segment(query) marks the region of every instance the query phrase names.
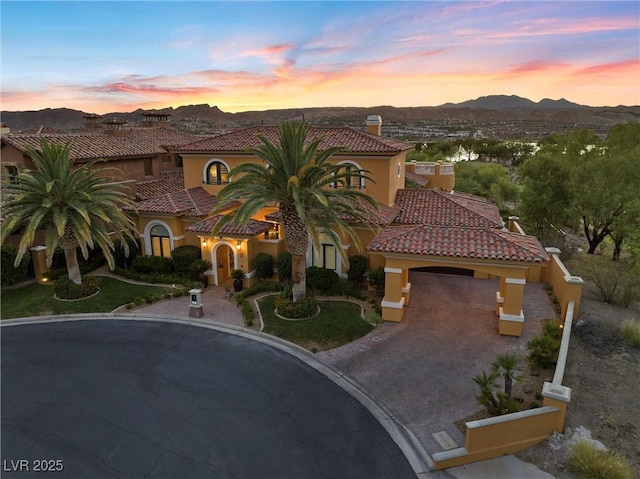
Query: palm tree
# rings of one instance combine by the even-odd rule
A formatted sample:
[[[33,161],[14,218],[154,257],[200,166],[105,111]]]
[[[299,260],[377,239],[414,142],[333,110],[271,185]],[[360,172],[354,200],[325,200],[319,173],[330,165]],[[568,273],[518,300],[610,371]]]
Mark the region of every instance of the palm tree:
[[[501,374],[504,380],[504,392],[507,397],[511,397],[513,381],[518,381],[522,377],[519,373],[523,370],[519,365],[519,359],[515,354],[507,352],[503,354],[499,354],[491,364],[491,371],[496,374]]]
[[[134,203],[122,189],[122,185],[110,182],[104,173],[112,168],[92,169],[94,162],[74,168],[73,161],[69,157],[71,146],[70,141],[64,145],[46,143],[42,139],[39,152],[31,148],[26,149],[36,168],[22,172],[18,177],[18,182],[7,187],[3,209],[4,219],[0,239],[2,243],[18,228],[24,227],[16,261],[18,265],[27,250],[34,242],[37,231],[44,229],[47,252],[47,265],[51,266],[54,251],[59,245],[64,251],[69,280],[77,284],[82,284],[76,249],[79,245],[84,257],[88,257],[89,249],[97,245],[101,248],[112,270],[115,264],[113,256],[114,244],[112,236],[119,238],[128,256],[128,242],[123,240],[125,235],[134,239],[135,223],[121,210],[123,206],[134,207]]]
[[[333,183],[345,186],[349,176],[374,181],[362,171],[348,173],[340,166],[326,161],[333,155],[344,148],[333,147],[318,151],[322,138],[308,139],[310,128],[308,124],[284,122],[279,125],[277,144],[273,143],[263,136],[259,136],[262,144],[247,151],[263,159],[264,164],[244,163],[233,168],[231,174],[235,179],[218,194],[219,204],[211,214],[222,211],[237,199],[242,202],[234,213],[222,216],[211,233],[215,236],[226,223],[246,224],[261,209],[275,205],[279,208],[285,241],[292,256],[293,301],[298,301],[306,296],[306,255],[310,239],[318,246],[321,234],[326,235],[346,259],[340,240],[333,228],[350,237],[356,247],[360,248],[360,240],[348,221],[355,221],[373,228],[371,212],[367,208],[367,204],[378,210],[377,202],[365,193],[347,188],[328,188]]]

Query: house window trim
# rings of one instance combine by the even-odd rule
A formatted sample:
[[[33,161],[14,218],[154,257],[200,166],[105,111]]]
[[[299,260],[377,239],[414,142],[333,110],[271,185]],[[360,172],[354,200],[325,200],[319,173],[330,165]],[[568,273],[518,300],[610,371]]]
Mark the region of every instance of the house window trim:
[[[145,248],[145,252],[146,256],[153,256],[152,242],[151,238],[151,229],[156,226],[162,226],[167,230],[169,234],[170,248],[170,252],[174,251],[175,245],[175,241],[180,238],[174,236],[172,230],[167,223],[159,220],[153,220],[148,223],[145,227],[143,236],[141,235],[144,241]]]
[[[337,182],[331,182],[331,188],[336,188],[340,187],[350,189],[365,189],[365,178],[361,176],[359,179],[359,183],[357,187],[354,188],[349,180],[349,186],[339,186]],[[365,171],[357,162],[350,160],[344,160],[335,164],[338,166],[348,166],[355,167],[359,172]],[[347,178],[351,179],[351,175]]]
[[[227,163],[221,159],[213,158],[206,163],[203,172],[203,184],[210,185],[219,186],[228,184],[232,183],[231,175],[230,174],[231,169]],[[210,182],[209,173],[211,166],[216,163],[221,164],[226,168],[228,177],[228,181],[226,182],[218,181],[220,182]]]
[[[5,169],[7,177],[7,182],[10,184],[19,184],[19,180],[18,178],[19,174],[19,170],[17,166],[15,165],[5,165]]]

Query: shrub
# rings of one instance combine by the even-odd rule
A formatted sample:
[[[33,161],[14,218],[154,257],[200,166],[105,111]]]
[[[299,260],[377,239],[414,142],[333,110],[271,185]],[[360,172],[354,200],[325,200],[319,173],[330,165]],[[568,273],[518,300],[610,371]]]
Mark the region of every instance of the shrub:
[[[486,408],[489,413],[494,416],[506,414],[519,411],[519,407],[518,403],[514,398],[510,397],[503,393],[496,391],[497,385],[496,381],[499,376],[497,372],[491,372],[488,374],[484,371],[471,379],[480,387],[480,394],[475,398],[478,403]]]
[[[194,262],[201,259],[201,252],[198,247],[191,245],[184,245],[175,248],[171,253],[171,258],[173,262],[173,267],[176,272],[185,276],[192,276],[191,266]]]
[[[139,281],[155,284],[180,284],[184,283],[185,279],[183,276],[172,274],[149,274],[136,272],[132,269],[126,269],[117,267],[113,270],[116,274],[125,278],[138,280]]]
[[[349,263],[348,280],[358,285],[363,281],[365,274],[367,266],[367,260],[365,256],[359,255],[355,255],[350,257],[349,258]]]
[[[375,325],[377,324],[381,324],[383,321],[381,315],[376,311],[371,310],[365,313],[365,321]]]
[[[274,302],[274,306],[277,310],[278,314],[286,318],[297,319],[309,318],[317,313],[317,302],[312,295],[308,295],[296,302],[293,302],[291,288],[286,288],[280,295],[277,296]]]
[[[368,279],[369,283],[376,291],[380,292],[384,292],[385,288],[385,275],[383,267],[379,267],[375,269],[370,271],[369,270]]]
[[[583,441],[574,443],[569,452],[569,466],[570,470],[578,474],[580,478],[591,479],[634,479],[634,474],[629,465],[622,459],[609,451],[599,449],[589,442]]]
[[[173,263],[171,259],[157,256],[136,256],[132,262],[131,267],[135,272],[146,274],[165,274],[173,272]]]
[[[314,289],[323,294],[330,295],[336,294],[339,277],[336,272],[331,270],[313,266],[306,269],[306,280],[307,288]]]
[[[14,264],[19,248],[14,245],[3,245],[0,250],[1,258],[0,269],[2,285],[11,285],[17,283],[23,279],[27,273],[30,259],[30,254],[28,251],[23,257],[19,265],[15,268]]]
[[[84,278],[82,284],[78,285],[74,283],[66,277],[59,278],[55,283],[54,291],[57,298],[71,300],[85,298],[94,294],[99,290],[99,283],[97,278],[91,276]]]
[[[634,347],[640,348],[640,322],[636,321],[632,319],[628,319],[623,322],[620,328],[621,333],[624,339],[630,344]]]
[[[250,287],[245,289],[241,292],[237,293],[235,296],[237,304],[240,305],[241,301],[247,298],[263,292],[282,291],[285,287],[283,284],[271,282],[260,282]]]
[[[257,276],[262,279],[267,279],[272,277],[274,272],[273,266],[274,264],[273,257],[266,253],[259,253],[254,260],[254,264]]]
[[[280,281],[287,281],[291,280],[292,276],[292,257],[291,253],[287,252],[283,252],[278,255],[277,260],[277,265],[279,277]]]
[[[365,295],[355,284],[348,280],[340,277],[335,287],[335,294],[351,297],[363,300],[367,298]]]
[[[545,369],[550,367],[556,364],[560,347],[560,341],[553,337],[547,335],[534,337],[527,342],[527,347],[530,351],[528,357],[532,364],[540,368]]]
[[[211,266],[211,264],[209,261],[202,259],[198,259],[191,263],[189,268],[190,276],[188,276],[194,280],[199,280],[201,275],[205,273]]]
[[[113,253],[115,265],[122,268],[130,268],[135,257],[137,257],[140,253],[140,248],[138,242],[126,237],[126,242],[129,247],[129,254],[130,255],[126,256],[124,246],[120,240],[116,240],[114,243],[114,249]]]
[[[616,262],[594,255],[589,255],[589,262],[585,262],[580,265],[580,273],[594,286],[599,299],[603,302],[620,305],[627,307],[640,299],[640,284],[637,280],[638,273],[632,265],[621,262]]]
[[[547,319],[542,322],[543,335],[551,337],[561,341],[562,336],[564,323],[558,319]]]

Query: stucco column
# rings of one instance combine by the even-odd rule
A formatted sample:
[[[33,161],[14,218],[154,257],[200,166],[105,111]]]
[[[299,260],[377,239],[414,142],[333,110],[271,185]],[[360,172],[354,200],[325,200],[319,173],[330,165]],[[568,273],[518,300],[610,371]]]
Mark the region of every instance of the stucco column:
[[[43,282],[44,277],[46,273],[50,272],[50,268],[46,265],[46,254],[47,248],[44,246],[36,246],[31,248],[30,249],[31,255],[34,268],[34,273],[36,281]]]
[[[524,315],[522,311],[522,304],[525,282],[527,281],[523,278],[510,278],[508,277],[504,279],[504,291],[502,292],[503,304],[499,309],[499,333],[503,335],[516,336],[521,336],[524,319]]]
[[[384,267],[385,277],[385,295],[381,303],[382,309],[382,316],[383,320],[398,322],[402,320],[403,316],[405,300],[403,296],[403,270],[398,268]]]
[[[402,285],[403,283],[402,291],[402,295],[405,301],[405,305],[409,304],[410,297],[411,283],[408,281],[409,277],[409,271],[407,268],[403,268],[402,271]]]
[[[567,406],[571,398],[571,388],[560,385],[555,385],[549,382],[545,382],[543,385],[542,396],[544,397],[543,402],[543,406],[554,406],[560,409],[559,413],[554,424],[554,428],[557,432],[562,433],[564,429],[564,424]]]
[[[502,308],[504,303],[504,295],[506,286],[505,285],[505,277],[503,276],[504,277],[500,277],[500,284],[499,291],[496,292],[496,305],[495,310],[496,316],[500,316],[500,308]]]

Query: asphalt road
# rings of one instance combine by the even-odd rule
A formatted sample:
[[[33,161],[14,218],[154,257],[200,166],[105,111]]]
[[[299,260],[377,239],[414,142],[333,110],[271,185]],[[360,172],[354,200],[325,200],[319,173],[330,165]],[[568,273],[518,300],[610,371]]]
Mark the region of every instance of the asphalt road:
[[[20,325],[2,328],[1,431],[2,477],[111,478],[405,478],[416,477],[406,457],[372,414],[348,393],[307,364],[277,348],[223,332],[186,325],[141,321],[99,320]]]

